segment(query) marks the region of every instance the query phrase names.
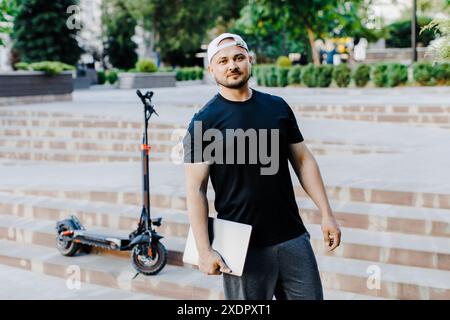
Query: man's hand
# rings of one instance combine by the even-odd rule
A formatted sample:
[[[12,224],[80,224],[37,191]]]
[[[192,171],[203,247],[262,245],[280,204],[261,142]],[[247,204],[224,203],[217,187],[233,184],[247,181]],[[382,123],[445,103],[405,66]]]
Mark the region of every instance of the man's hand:
[[[325,245],[327,247],[328,251],[331,251],[338,247],[341,241],[341,232],[338,224],[335,218],[332,214],[327,214],[322,216],[322,229]]]
[[[229,267],[225,263],[217,251],[213,250],[210,250],[200,254],[199,259],[199,270],[209,275],[219,275],[223,272],[230,273],[231,271]]]

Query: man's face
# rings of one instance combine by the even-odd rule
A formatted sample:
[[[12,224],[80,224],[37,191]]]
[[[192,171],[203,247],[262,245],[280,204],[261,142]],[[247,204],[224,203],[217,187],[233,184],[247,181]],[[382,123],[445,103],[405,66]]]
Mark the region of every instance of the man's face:
[[[214,55],[208,69],[214,77],[217,83],[225,87],[235,89],[240,88],[246,84],[251,74],[251,57],[244,48],[237,46],[233,46],[222,49]],[[235,40],[231,39],[224,39],[219,44],[219,45]]]

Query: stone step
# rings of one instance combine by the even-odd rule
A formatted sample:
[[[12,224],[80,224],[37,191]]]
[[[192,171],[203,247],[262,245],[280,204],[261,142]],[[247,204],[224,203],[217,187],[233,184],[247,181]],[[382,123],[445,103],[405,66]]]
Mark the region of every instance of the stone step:
[[[101,119],[91,119],[87,118],[75,119],[68,118],[68,119],[63,118],[51,119],[53,118],[24,119],[20,119],[5,116],[0,118],[0,127],[11,126],[38,127],[54,127],[59,128],[63,127],[68,128],[105,128],[103,129],[111,128],[134,129],[143,129],[143,123],[134,121],[117,119],[113,120]],[[174,129],[183,127],[183,126],[171,123],[155,122],[149,122],[149,128]]]
[[[0,281],[4,290],[0,290],[0,299],[3,300],[165,300],[170,299],[166,297],[144,293],[135,293],[127,290],[117,289],[109,287],[87,283],[75,283],[62,278],[34,272],[20,268],[11,267],[6,265],[0,265]],[[348,293],[343,297],[333,291],[330,293],[331,297],[337,296],[337,299],[342,298],[349,299],[359,299]]]
[[[387,105],[338,105],[334,104],[324,105],[314,105],[298,104],[296,103],[291,106],[295,112],[328,113],[338,114],[347,113],[356,113],[394,115],[416,115],[420,114],[433,115],[443,115],[450,116],[450,106],[409,106]]]
[[[68,274],[68,268],[80,268],[82,281],[95,284],[141,292],[182,299],[223,299],[223,294],[220,277],[207,276],[194,269],[168,265],[157,276],[149,277],[139,277],[134,280],[130,280],[134,274],[128,261],[111,256],[93,255],[81,255],[74,258],[63,257],[54,249],[4,240],[0,240],[0,264],[11,266],[49,275],[64,277]],[[325,289],[349,292],[361,295],[391,299],[448,299],[450,294],[450,282],[447,271],[433,270],[414,267],[404,267],[379,263],[375,265],[369,262],[331,257],[318,256],[317,259],[322,280]],[[379,286],[374,282],[375,287],[369,287],[367,282],[372,282],[368,275],[374,272],[378,272]]]
[[[87,228],[108,228],[108,234],[120,231],[124,237],[137,226],[139,207],[123,206],[102,205],[94,203],[81,203],[74,201],[67,201],[63,202],[57,199],[49,199],[33,197],[25,199],[36,204],[23,205],[23,198],[13,204],[4,205],[8,200],[15,201],[5,195],[0,201],[0,234],[11,240],[28,238],[31,243],[38,244],[54,245],[54,222],[65,218],[74,213]],[[345,236],[342,246],[333,254],[337,256],[352,258],[439,269],[450,270],[450,239],[438,237],[407,235],[390,232],[383,232],[342,227],[342,231]],[[159,208],[152,208],[152,216],[163,217],[163,225],[158,230],[171,242],[168,246],[174,264],[182,265],[181,258],[189,228],[189,222],[186,212],[163,210]],[[307,229],[311,234],[313,247],[318,255],[325,255],[320,224],[311,224],[304,218]]]
[[[112,256],[89,254],[72,257],[64,257],[54,248],[32,245],[5,240],[0,240],[0,264],[20,269],[32,271],[35,273],[64,278],[73,277],[74,269],[80,276],[81,282],[129,291],[140,294],[151,294],[174,299],[223,299],[222,279],[218,276],[208,276],[194,269],[170,265],[166,265],[164,269],[155,276],[139,276],[132,281],[135,272],[129,261]]]
[[[329,113],[322,113],[302,112],[297,114],[303,118],[312,118],[346,120],[360,121],[379,122],[384,122],[404,124],[423,124],[435,126],[446,125],[450,124],[450,116],[446,115],[425,114],[417,115],[403,115],[399,114],[393,115],[388,115],[368,113],[347,113],[343,114],[337,113],[327,114]]]
[[[75,150],[98,152],[115,152],[119,153],[126,152],[132,152],[139,153],[141,149],[137,140],[109,140],[107,141],[73,138],[69,141],[63,140],[56,138],[47,138],[43,139],[38,137],[31,138],[11,139],[0,139],[0,153],[2,148],[6,148],[9,150],[14,150],[21,151],[25,149],[33,151],[48,150],[52,151],[57,150],[61,152]],[[361,154],[378,153],[389,154],[398,153],[397,149],[386,147],[365,146],[363,147],[349,145],[331,144],[314,144],[307,141],[309,149],[317,155]],[[153,152],[168,153],[170,154],[176,145],[182,151],[182,144],[175,141],[167,141],[163,140],[153,141],[149,141]]]
[[[330,204],[340,224],[344,227],[382,232],[391,232],[441,237],[450,237],[450,215],[447,209],[416,208],[394,205],[376,204],[330,200]],[[106,212],[116,212],[123,215],[128,212],[132,217],[136,217],[136,212],[140,210],[141,202],[141,194],[129,192],[65,191],[37,190],[4,190],[4,194],[0,194],[0,202],[2,210],[22,214],[27,210],[32,210],[41,206],[49,208],[64,209],[64,204],[68,203],[80,213],[87,211],[100,212],[107,206]],[[173,212],[183,215],[187,211],[184,197],[153,192],[150,199],[152,208],[161,211]],[[312,200],[308,198],[298,198],[297,202],[302,218],[306,223],[321,224],[320,214]],[[214,200],[209,200],[210,214],[215,215]],[[28,205],[33,205],[28,209],[24,209]]]
[[[27,148],[23,150],[9,147],[0,147],[0,158],[7,159],[51,162],[71,162],[75,163],[84,162],[134,162],[141,161],[141,154],[134,152],[121,152],[123,153],[108,151],[97,152],[88,150],[73,150],[69,151],[65,150],[52,150],[31,148]],[[166,152],[155,152],[150,152],[150,161],[164,161],[168,162],[171,161],[170,155]]]
[[[184,268],[168,265],[158,275],[150,277],[140,276],[133,280],[134,272],[125,260],[118,260],[111,257],[90,255],[79,256],[73,259],[61,256],[54,250],[39,246],[28,246],[10,241],[0,240],[0,270],[5,271],[0,273],[6,276],[5,282],[1,281],[7,288],[16,288],[5,299],[132,299],[223,299],[222,278],[217,276],[207,276],[194,269]],[[380,297],[336,290],[329,290],[324,287],[324,298],[336,300],[373,300],[385,299]],[[68,278],[74,279],[74,271],[80,274],[80,289],[71,289],[67,286]],[[40,293],[32,288],[44,288],[55,289]],[[42,286],[35,286],[30,289],[28,280],[34,284],[42,282]],[[26,257],[20,255],[21,250],[27,252]],[[76,258],[77,264],[73,263]],[[21,286],[25,290],[20,290]]]
[[[81,129],[77,128],[57,127],[34,127],[6,126],[0,129],[0,135],[6,137],[43,137],[69,139],[81,138],[86,139],[115,140],[125,140],[142,141],[142,130],[115,128],[85,128]],[[182,128],[176,129],[172,129],[150,128],[148,134],[149,140],[170,140],[172,133],[176,130],[186,131]]]

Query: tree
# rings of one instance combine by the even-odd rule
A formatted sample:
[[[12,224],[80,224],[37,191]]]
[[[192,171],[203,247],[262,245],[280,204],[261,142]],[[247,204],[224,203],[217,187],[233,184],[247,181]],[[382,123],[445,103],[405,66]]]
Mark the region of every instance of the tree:
[[[105,27],[105,41],[104,45],[105,49],[105,53],[108,57],[111,64],[115,67],[121,69],[130,69],[134,67],[138,58],[136,51],[137,45],[132,39],[135,33],[136,20],[128,8],[126,1],[120,0],[110,0],[102,2],[102,23]]]
[[[193,65],[196,61],[195,54],[201,50],[201,46],[210,36],[208,33],[213,27],[219,24],[227,27],[231,21],[239,17],[240,10],[246,4],[245,0],[212,1],[194,0],[124,0],[130,11],[141,26],[152,35],[148,41],[150,45],[155,51],[159,51],[162,60],[172,65]]]
[[[364,28],[361,22],[360,10],[363,0],[348,1],[340,0],[306,0],[302,1],[294,0],[251,0],[248,4],[242,11],[242,18],[236,23],[237,28],[243,30],[249,34],[253,33],[259,38],[260,48],[270,37],[276,44],[279,43],[282,51],[286,52],[293,43],[297,43],[306,38],[312,53],[312,57],[315,64],[319,64],[319,56],[314,44],[316,39],[332,35],[346,36],[350,36]]]
[[[82,52],[76,37],[78,32],[77,28],[68,28],[66,23],[70,16],[67,12],[67,8],[73,5],[77,5],[79,1],[73,0],[61,0],[57,1],[35,0],[17,0],[18,5],[16,19],[15,17],[12,36],[14,40],[14,47],[18,52],[22,61],[29,62],[48,60],[60,61],[72,65],[77,63]]]
[[[4,38],[3,40],[4,35],[8,35],[11,34],[12,30],[13,23],[13,19],[17,13],[17,5],[16,0],[0,0],[0,46],[4,46]]]

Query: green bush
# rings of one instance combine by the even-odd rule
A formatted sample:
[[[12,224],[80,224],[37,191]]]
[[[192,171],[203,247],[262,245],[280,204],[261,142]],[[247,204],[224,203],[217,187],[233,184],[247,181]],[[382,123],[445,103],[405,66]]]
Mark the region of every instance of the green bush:
[[[104,70],[99,70],[97,73],[97,83],[101,85],[105,84],[106,80],[106,74]]]
[[[25,62],[19,62],[14,65],[14,66],[16,70],[31,70],[30,68],[30,64]]]
[[[317,71],[317,86],[320,87],[329,87],[332,81],[333,66],[331,65],[319,65],[321,66],[317,66],[316,73]]]
[[[351,80],[351,71],[350,67],[346,64],[340,64],[334,67],[332,76],[338,87],[347,87],[349,84]]]
[[[312,64],[308,64],[308,65],[302,68],[301,77],[301,82],[307,86],[308,87],[317,87],[317,74],[316,67]]]
[[[433,68],[431,64],[432,63],[424,62],[413,63],[413,77],[415,81],[422,85],[430,85],[434,83],[433,78]]]
[[[407,83],[408,77],[408,71],[407,66],[397,63],[392,63],[387,66],[386,72],[387,78],[387,86],[392,87],[398,86],[398,85]]]
[[[291,67],[292,65],[292,63],[288,57],[284,56],[279,56],[281,57],[278,57],[276,62],[276,66],[281,67]]]
[[[386,43],[386,48],[409,48],[411,45],[411,20],[409,17],[408,19],[394,22],[384,28],[387,32]],[[429,29],[420,32],[421,28],[422,28],[430,23],[432,19],[427,17],[417,17],[416,32],[417,42],[421,42],[424,47],[427,47],[431,41],[438,37],[439,33],[435,33],[433,30]]]
[[[277,76],[276,67],[272,66],[271,67],[267,67],[265,74],[264,72],[265,80],[265,85],[269,87],[275,87],[278,85],[277,80]]]
[[[176,68],[175,71],[175,75],[176,81],[183,81],[183,70],[179,68]]]
[[[301,78],[300,80],[301,74],[301,68],[299,65],[295,65],[289,69],[288,76],[288,83],[289,85],[296,84],[300,84],[301,82]]]
[[[108,70],[106,74],[106,77],[109,83],[111,84],[115,84],[117,82],[118,78],[118,72],[115,70]]]
[[[387,86],[387,64],[385,64],[381,63],[381,64],[374,65],[372,69],[371,78],[376,87],[383,87]]]
[[[281,87],[284,87],[288,85],[288,73],[290,69],[289,67],[278,67],[276,71],[277,77],[277,85]]]
[[[139,72],[155,72],[157,71],[157,67],[155,63],[150,59],[139,59],[137,63],[136,64],[135,69]]]
[[[450,63],[440,63],[433,65],[432,74],[432,75],[434,79],[435,79],[438,84],[444,85],[448,83],[450,79]]]
[[[204,76],[204,69],[199,67],[197,67],[196,70],[196,79],[198,80],[202,80]]]
[[[17,63],[14,65],[16,69],[21,70],[26,70],[41,71],[48,75],[56,75],[64,71],[71,70],[75,70],[76,68],[74,66],[70,65],[57,61],[40,61],[42,62],[37,62],[31,63],[21,62]]]
[[[359,64],[354,71],[352,76],[357,87],[364,87],[370,80],[370,66],[365,64]]]

